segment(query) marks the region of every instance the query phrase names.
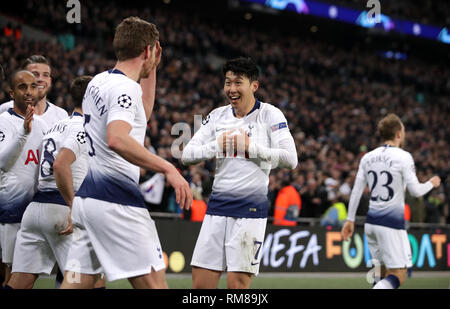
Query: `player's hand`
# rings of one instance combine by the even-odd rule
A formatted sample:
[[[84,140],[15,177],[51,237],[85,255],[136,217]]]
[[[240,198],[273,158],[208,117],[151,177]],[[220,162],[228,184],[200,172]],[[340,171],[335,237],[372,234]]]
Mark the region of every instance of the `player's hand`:
[[[341,231],[341,234],[344,240],[347,241],[348,241],[351,236],[353,235],[354,231],[354,222],[348,221],[346,221]]]
[[[156,41],[155,47],[156,51],[155,58],[155,62],[153,63],[152,70],[156,69],[159,64],[161,60],[162,52],[162,48],[159,41]]]
[[[178,171],[174,166],[170,171],[165,174],[167,180],[174,189],[176,196],[176,202],[180,205],[181,209],[189,210],[192,204],[193,198],[192,192],[188,183]]]
[[[438,176],[433,176],[429,181],[431,182],[434,188],[435,188],[439,187],[441,182],[441,178]]]
[[[65,235],[65,236],[69,235],[73,233],[73,226],[71,218],[71,209],[68,216],[67,226],[63,230],[59,232],[59,235]]]
[[[219,146],[220,152],[221,152],[225,155],[230,152],[231,149],[230,148],[232,144],[232,137],[230,136],[232,132],[233,131],[226,131],[218,137],[217,141]]]
[[[24,127],[26,134],[29,134],[31,132],[32,128],[32,122],[34,114],[34,107],[28,104],[24,120]]]
[[[247,132],[245,132],[245,130],[241,128],[239,131],[240,134],[237,134],[233,136],[233,148],[234,152],[240,152],[245,151],[245,153],[248,153],[249,146],[250,140]],[[240,154],[243,155],[245,154]]]

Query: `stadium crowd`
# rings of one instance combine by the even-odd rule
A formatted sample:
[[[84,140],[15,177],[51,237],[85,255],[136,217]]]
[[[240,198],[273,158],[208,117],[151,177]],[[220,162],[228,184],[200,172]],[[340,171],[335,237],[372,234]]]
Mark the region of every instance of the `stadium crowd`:
[[[272,207],[278,192],[284,185],[292,184],[298,191],[302,200],[301,217],[320,217],[337,200],[347,203],[361,156],[378,145],[379,141],[373,134],[378,120],[390,111],[402,116],[408,133],[406,149],[412,153],[416,164],[419,180],[423,182],[436,172],[443,180],[443,186],[421,199],[406,197],[411,207],[413,222],[450,222],[448,202],[450,173],[449,127],[450,71],[447,67],[411,56],[405,60],[386,59],[365,48],[363,43],[354,42],[349,46],[342,46],[291,34],[279,35],[276,29],[244,28],[200,15],[191,15],[159,8],[128,9],[105,1],[82,3],[82,24],[69,25],[65,20],[67,10],[64,5],[55,1],[45,0],[45,4],[28,1],[20,15],[21,21],[56,36],[69,32],[75,36],[75,47],[67,51],[61,42],[33,42],[3,35],[0,39],[0,61],[7,75],[19,67],[21,61],[32,54],[43,54],[51,61],[53,84],[49,97],[50,101],[70,111],[72,107],[68,91],[69,84],[74,77],[85,74],[92,75],[113,67],[111,43],[111,34],[116,22],[127,16],[139,16],[158,24],[163,52],[163,61],[159,68],[155,109],[148,126],[147,147],[153,147],[159,155],[174,162],[206,201],[211,190],[215,162],[208,162],[189,168],[183,166],[172,156],[171,145],[178,136],[170,135],[173,124],[182,122],[194,127],[194,115],[206,116],[212,109],[226,103],[222,95],[223,82],[220,73],[220,64],[227,58],[242,55],[251,56],[261,68],[261,86],[256,95],[259,100],[276,105],[284,111],[299,154],[299,166],[292,172],[276,169],[271,172],[269,191]],[[172,192],[167,186],[161,204],[152,206],[153,211],[177,211],[173,204]],[[0,102],[9,101],[7,81],[1,83]],[[366,215],[368,201],[366,193],[365,207],[359,207],[359,215]],[[142,181],[148,179],[152,174],[142,171]],[[14,12],[7,12],[11,16],[20,16]]]

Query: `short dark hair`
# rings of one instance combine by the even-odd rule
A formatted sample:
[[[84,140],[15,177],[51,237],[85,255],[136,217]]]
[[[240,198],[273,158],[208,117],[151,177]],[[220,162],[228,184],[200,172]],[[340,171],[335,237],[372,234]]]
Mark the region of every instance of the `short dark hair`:
[[[379,121],[377,128],[378,133],[383,140],[383,141],[394,140],[395,138],[396,133],[401,130],[403,125],[401,119],[396,115],[392,113],[389,114]]]
[[[29,73],[34,76],[30,71],[22,69],[20,69],[15,71],[14,71],[10,77],[9,81],[9,85],[11,90],[14,90],[16,85],[16,76],[20,73],[26,72]]]
[[[26,69],[28,65],[38,63],[45,64],[49,66],[51,68],[50,63],[47,58],[46,58],[42,55],[33,55],[29,57],[22,62],[21,68],[25,70]]]
[[[223,77],[225,77],[226,73],[230,71],[236,75],[240,76],[244,76],[248,78],[251,82],[253,81],[257,81],[259,76],[259,70],[257,65],[251,58],[247,57],[241,57],[229,60],[224,64],[222,69]]]
[[[113,42],[113,47],[118,61],[123,61],[135,58],[139,56],[144,51],[149,44],[152,49],[155,45],[157,40],[159,40],[159,34],[156,25],[143,20],[138,17],[129,17],[125,19],[117,26]]]
[[[89,83],[92,79],[94,77],[90,76],[85,76],[80,76],[76,78],[71,82],[70,89],[70,93],[72,98],[74,102],[74,107],[81,107],[82,105],[83,98],[87,87]]]

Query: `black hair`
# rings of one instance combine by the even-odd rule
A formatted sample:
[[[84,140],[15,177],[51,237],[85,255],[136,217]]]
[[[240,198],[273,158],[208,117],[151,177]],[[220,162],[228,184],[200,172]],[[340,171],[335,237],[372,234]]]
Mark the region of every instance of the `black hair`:
[[[74,107],[81,107],[82,105],[83,98],[87,87],[89,83],[92,79],[94,77],[90,76],[82,76],[75,78],[72,82],[70,86],[70,93],[72,98],[74,102]]]
[[[26,72],[27,72],[34,76],[32,73],[27,70],[19,69],[20,70],[15,70],[11,75],[9,79],[9,85],[11,90],[14,90],[15,88],[16,81],[16,77],[19,73]]]
[[[229,60],[224,64],[222,69],[223,77],[225,77],[227,72],[231,71],[236,75],[240,76],[242,75],[246,77],[251,81],[257,81],[259,76],[259,70],[256,64],[251,58],[247,57],[240,57],[233,59]]]

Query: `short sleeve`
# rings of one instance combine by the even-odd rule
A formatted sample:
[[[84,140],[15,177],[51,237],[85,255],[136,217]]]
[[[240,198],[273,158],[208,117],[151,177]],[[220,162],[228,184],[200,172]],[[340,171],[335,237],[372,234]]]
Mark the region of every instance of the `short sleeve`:
[[[137,107],[142,104],[142,93],[141,88],[136,85],[128,83],[124,83],[124,85],[111,90],[109,96],[109,107],[107,123],[108,124],[116,120],[121,120],[126,122],[132,125],[135,119],[136,114],[138,109]]]
[[[76,158],[78,158],[83,152],[87,151],[86,145],[87,141],[85,132],[82,123],[76,124],[71,126],[69,130],[68,135],[65,140],[61,147],[62,148],[66,148],[70,150],[75,154]]]

